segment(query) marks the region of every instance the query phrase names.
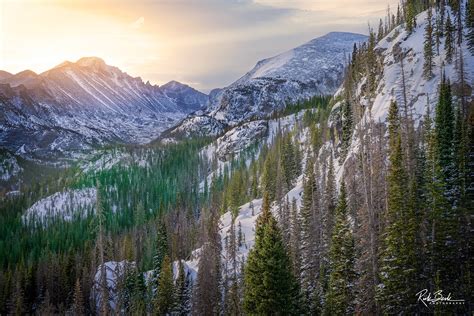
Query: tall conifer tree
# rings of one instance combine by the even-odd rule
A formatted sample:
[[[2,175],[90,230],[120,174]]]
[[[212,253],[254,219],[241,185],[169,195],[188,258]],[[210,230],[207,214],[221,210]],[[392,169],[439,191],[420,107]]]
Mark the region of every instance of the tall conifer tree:
[[[256,315],[299,315],[299,306],[297,285],[291,270],[290,260],[284,246],[281,233],[276,221],[270,211],[270,206],[268,193],[264,192],[264,202],[262,208],[262,212],[257,221],[255,237],[255,244],[249,254],[245,269],[244,301],[243,306],[246,313]]]
[[[466,9],[466,19],[465,17],[466,25],[466,38],[468,47],[470,51],[471,55],[474,55],[474,0],[467,0]]]
[[[355,299],[354,283],[356,279],[356,275],[354,267],[355,259],[355,249],[353,233],[348,216],[348,209],[345,185],[342,182],[338,205],[336,209],[336,221],[332,238],[330,253],[330,272],[329,281],[324,310],[324,315],[348,315],[354,313]]]
[[[388,195],[386,219],[386,227],[383,237],[383,245],[380,267],[381,274],[380,276],[383,286],[379,288],[378,299],[384,313],[390,314],[407,313],[413,310],[414,306],[408,302],[414,302],[413,298],[416,293],[417,284],[413,284],[416,274],[416,259],[414,249],[415,245],[416,227],[415,217],[412,210],[408,207],[408,178],[403,163],[403,153],[400,129],[400,121],[397,103],[392,101],[389,111],[388,121],[389,127],[389,156],[390,164],[388,178]]]
[[[448,12],[445,30],[446,34],[445,35],[445,44],[446,60],[448,63],[452,63],[454,54],[454,28],[449,14]]]
[[[174,305],[174,292],[173,273],[172,264],[167,254],[163,259],[161,271],[159,277],[159,283],[154,303],[154,311],[159,315],[166,315],[170,313]]]
[[[434,59],[433,47],[434,47],[433,27],[432,18],[432,9],[428,9],[427,20],[425,31],[424,48],[424,59],[425,59],[424,63],[423,74],[426,79],[431,79],[433,75]]]

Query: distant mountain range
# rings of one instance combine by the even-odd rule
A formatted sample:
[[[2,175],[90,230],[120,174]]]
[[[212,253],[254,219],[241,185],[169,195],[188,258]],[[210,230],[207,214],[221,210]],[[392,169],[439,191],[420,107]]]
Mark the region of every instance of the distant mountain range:
[[[345,64],[352,51],[354,43],[366,41],[367,37],[359,34],[338,32],[334,32],[312,40],[307,43],[276,56],[258,62],[253,69],[228,87],[211,91],[209,104],[205,110],[191,115],[175,128],[166,132],[163,136],[175,138],[186,137],[193,135],[214,136],[222,134],[224,130],[237,125],[250,119],[260,119],[277,110],[283,109],[288,103],[292,103],[318,95],[333,95],[342,83]]]
[[[27,158],[47,158],[68,156],[77,151],[90,149],[98,145],[117,143],[131,144],[148,142],[158,137],[161,132],[176,124],[188,114],[202,108],[207,102],[208,96],[186,85],[173,81],[160,87],[130,76],[119,69],[108,65],[101,58],[87,57],[74,62],[65,62],[47,71],[40,74],[27,70],[14,75],[4,71],[0,71],[0,147]]]
[[[258,62],[254,68],[228,87],[214,90],[208,96],[174,80],[160,87],[131,76],[95,57],[82,58],[76,62],[65,62],[39,75],[29,70],[16,74],[0,71],[0,183],[7,181],[14,183],[26,170],[23,162],[34,160],[40,163],[48,161],[55,163],[61,158],[76,159],[93,149],[112,144],[143,144],[158,139],[177,139],[199,136],[218,136],[240,125],[238,144],[221,146],[222,156],[226,155],[229,148],[239,148],[264,132],[265,119],[274,111],[283,109],[287,104],[318,95],[333,95],[342,83],[345,63],[352,50],[354,43],[364,42],[367,37],[359,34],[334,32],[313,40],[305,44],[276,56]],[[264,120],[257,124],[242,124],[256,119]]]

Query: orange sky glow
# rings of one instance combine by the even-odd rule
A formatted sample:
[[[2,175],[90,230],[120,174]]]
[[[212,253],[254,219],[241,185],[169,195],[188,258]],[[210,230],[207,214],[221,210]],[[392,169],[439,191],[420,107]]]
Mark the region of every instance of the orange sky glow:
[[[323,1],[317,0],[94,0],[0,0],[0,69],[14,73],[27,69],[40,73],[66,60],[74,61],[85,56],[97,56],[131,74],[158,84],[173,80],[184,82],[204,91],[229,84],[247,71],[260,59],[269,57],[331,31],[347,31],[367,33],[367,22],[376,25],[379,17],[384,17],[389,3],[394,11],[398,1],[352,0],[348,1],[340,0]]]

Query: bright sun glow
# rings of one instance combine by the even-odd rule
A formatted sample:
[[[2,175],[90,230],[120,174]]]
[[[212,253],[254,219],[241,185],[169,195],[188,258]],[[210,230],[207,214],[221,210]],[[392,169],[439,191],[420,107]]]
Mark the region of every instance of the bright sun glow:
[[[66,60],[74,61],[84,56],[99,56],[105,59],[109,64],[118,65],[131,70],[158,60],[159,55],[159,42],[156,37],[152,38],[142,30],[146,25],[143,17],[134,18],[124,15],[105,14],[99,11],[87,10],[83,7],[70,4],[47,1],[7,1],[0,4],[2,17],[1,38],[0,68],[15,72],[28,68],[38,72],[44,71]],[[142,52],[146,52],[147,57],[143,58]]]

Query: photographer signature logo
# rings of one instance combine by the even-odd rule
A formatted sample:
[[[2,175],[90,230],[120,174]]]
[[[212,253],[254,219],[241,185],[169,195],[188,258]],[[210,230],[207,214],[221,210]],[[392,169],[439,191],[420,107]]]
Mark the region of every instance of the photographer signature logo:
[[[429,292],[428,289],[424,289],[420,291],[416,294],[416,295],[418,299],[417,302],[421,302],[422,303],[427,307],[430,305],[457,305],[464,304],[465,300],[459,299],[454,299],[451,297],[451,293],[450,293],[446,296],[443,295],[443,291],[439,290],[433,293]]]

